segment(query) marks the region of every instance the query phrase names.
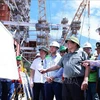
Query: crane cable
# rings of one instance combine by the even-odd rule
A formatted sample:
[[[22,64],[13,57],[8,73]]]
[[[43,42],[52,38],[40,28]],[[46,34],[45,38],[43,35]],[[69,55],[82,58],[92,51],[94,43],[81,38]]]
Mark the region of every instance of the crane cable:
[[[90,40],[90,0],[89,0],[87,4],[88,4],[88,43]],[[83,23],[82,25],[80,38],[79,40],[81,41],[82,33],[83,25],[84,25],[84,21],[86,14],[86,8],[85,11],[83,19]]]
[[[88,2],[88,42],[90,42],[90,0]]]
[[[51,7],[50,3],[51,5],[51,0],[49,0],[48,3],[49,7],[48,5],[49,9],[49,11],[50,23],[52,23],[51,16]]]
[[[80,32],[80,36],[79,41],[81,41],[83,28],[84,22],[86,15],[86,10],[85,8],[83,19],[81,28]]]
[[[66,18],[64,15],[67,14],[67,12],[65,13],[65,10],[67,11],[66,7],[68,8],[68,0],[64,0],[64,2],[62,4],[64,4],[64,5],[62,5],[61,11],[62,13],[61,13],[61,22],[63,20],[63,18]],[[64,40],[61,41],[61,45],[65,45],[63,42],[64,42]],[[62,35],[63,35],[63,26],[62,26]],[[64,31],[68,31],[68,29]],[[67,6],[65,7],[65,6]],[[61,37],[62,37],[62,36]]]

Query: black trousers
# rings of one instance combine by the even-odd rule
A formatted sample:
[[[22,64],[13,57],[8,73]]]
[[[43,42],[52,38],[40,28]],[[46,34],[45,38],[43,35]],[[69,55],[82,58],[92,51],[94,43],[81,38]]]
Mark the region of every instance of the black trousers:
[[[54,100],[54,95],[55,97],[55,99],[58,100],[62,100],[62,83],[56,82],[55,83],[54,81],[50,83],[46,82],[45,85],[45,100]]]
[[[78,77],[76,78],[71,78],[69,79],[65,78],[63,83],[62,90],[62,96],[63,100],[85,100],[84,95],[84,91],[81,90],[81,85],[83,81],[83,77]]]
[[[97,92],[99,96],[100,99],[100,78],[98,79],[97,88]]]
[[[39,100],[40,93],[41,91],[41,96],[42,98],[40,99],[45,100],[45,95],[44,88],[44,84],[42,83],[34,83],[33,90],[34,100]]]
[[[1,94],[1,100],[7,100],[8,96],[8,82],[6,81],[0,81],[1,83],[1,92],[2,96]]]

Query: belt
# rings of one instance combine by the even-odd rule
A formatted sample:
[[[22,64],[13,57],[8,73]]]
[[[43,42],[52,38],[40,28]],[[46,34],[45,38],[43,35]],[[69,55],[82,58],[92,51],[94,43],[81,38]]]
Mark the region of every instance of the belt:
[[[65,83],[69,83],[70,84],[78,82],[78,80],[83,80],[85,78],[82,76],[80,77],[74,77],[68,78],[64,78]]]
[[[84,76],[80,76],[78,77],[74,77],[66,78],[67,77],[63,78],[69,80],[76,79],[80,79],[84,78]]]

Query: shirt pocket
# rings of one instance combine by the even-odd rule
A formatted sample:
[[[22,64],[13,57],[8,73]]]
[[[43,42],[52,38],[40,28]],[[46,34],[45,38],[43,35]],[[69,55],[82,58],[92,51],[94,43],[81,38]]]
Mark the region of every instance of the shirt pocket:
[[[72,65],[79,64],[81,63],[79,62],[83,60],[79,57],[73,57],[73,59],[72,57],[70,61]]]

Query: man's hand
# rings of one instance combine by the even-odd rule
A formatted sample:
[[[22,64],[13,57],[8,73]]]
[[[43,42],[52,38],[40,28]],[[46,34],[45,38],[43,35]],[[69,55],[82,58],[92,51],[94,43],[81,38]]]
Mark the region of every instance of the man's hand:
[[[33,80],[34,79],[30,78],[30,87],[33,88],[34,84]]]
[[[82,90],[86,90],[88,87],[88,78],[86,79],[82,82],[81,89]]]
[[[47,72],[47,69],[42,69],[37,71],[39,71],[39,72],[43,74]]]
[[[50,77],[51,81],[54,81],[54,77]]]
[[[51,77],[46,77],[47,82],[50,83],[53,81]]]
[[[34,83],[31,83],[30,86],[32,89],[34,85]]]
[[[83,61],[82,62],[82,66],[87,67],[88,67],[90,66],[90,62],[87,60]]]

